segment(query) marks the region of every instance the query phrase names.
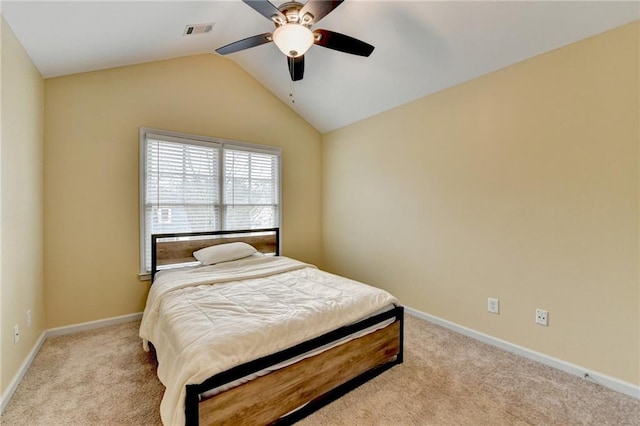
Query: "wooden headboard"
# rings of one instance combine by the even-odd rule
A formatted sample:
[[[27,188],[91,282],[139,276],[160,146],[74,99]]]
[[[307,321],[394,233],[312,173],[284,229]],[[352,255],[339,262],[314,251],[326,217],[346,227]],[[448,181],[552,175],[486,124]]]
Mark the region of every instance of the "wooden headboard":
[[[152,282],[156,272],[163,266],[197,262],[193,256],[193,252],[209,246],[234,242],[244,242],[251,245],[261,253],[279,255],[279,228],[268,228],[264,229],[258,229],[227,231],[220,231],[180,233],[153,234],[151,238],[152,272]]]

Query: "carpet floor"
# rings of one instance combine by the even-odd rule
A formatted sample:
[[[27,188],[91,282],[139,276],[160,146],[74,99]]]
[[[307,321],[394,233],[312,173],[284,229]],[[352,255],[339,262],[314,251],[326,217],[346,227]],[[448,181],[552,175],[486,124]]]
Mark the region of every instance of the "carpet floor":
[[[512,354],[411,316],[407,315],[405,331],[405,363],[393,368],[301,421],[301,425],[640,425],[640,400],[620,394],[596,384]],[[1,425],[123,425],[160,425],[158,409],[164,389],[155,374],[155,359],[143,351],[137,334],[139,322],[132,322],[100,329],[47,339],[0,418]]]

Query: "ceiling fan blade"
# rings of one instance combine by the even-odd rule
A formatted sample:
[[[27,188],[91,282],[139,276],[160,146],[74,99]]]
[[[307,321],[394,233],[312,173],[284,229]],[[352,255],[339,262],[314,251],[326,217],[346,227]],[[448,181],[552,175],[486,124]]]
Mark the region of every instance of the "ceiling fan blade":
[[[287,21],[285,16],[271,3],[267,0],[241,0],[245,3],[251,7],[259,13],[268,19],[273,21],[275,15],[280,21],[280,23],[286,23]]]
[[[300,11],[299,16],[304,17],[308,13],[312,15],[312,19],[310,23],[316,23],[318,22],[342,3],[345,0],[309,0],[303,7]]]
[[[237,41],[216,49],[216,52],[222,55],[233,53],[239,51],[257,46],[268,43],[272,41],[272,33],[265,33],[263,34],[257,35],[250,37]]]
[[[292,81],[297,81],[302,80],[304,73],[304,55],[294,58],[287,56],[287,62]]]
[[[351,54],[368,57],[373,51],[375,47],[367,43],[349,36],[331,31],[319,29],[314,31],[313,32],[316,37],[315,44],[331,49]]]

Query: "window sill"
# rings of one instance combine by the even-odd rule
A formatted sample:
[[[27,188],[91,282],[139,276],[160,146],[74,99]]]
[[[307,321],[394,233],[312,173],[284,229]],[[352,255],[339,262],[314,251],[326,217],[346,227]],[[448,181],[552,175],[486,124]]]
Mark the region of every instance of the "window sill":
[[[140,281],[151,281],[151,273],[149,272],[147,273],[139,273],[138,276]]]

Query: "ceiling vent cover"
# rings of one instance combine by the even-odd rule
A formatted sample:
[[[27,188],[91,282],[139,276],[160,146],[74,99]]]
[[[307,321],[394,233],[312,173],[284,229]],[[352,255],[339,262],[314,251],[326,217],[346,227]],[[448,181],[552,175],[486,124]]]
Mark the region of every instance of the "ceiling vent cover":
[[[183,34],[185,36],[187,36],[199,34],[203,34],[211,32],[212,28],[215,23],[211,22],[212,23],[195,24],[191,25],[187,25]]]

